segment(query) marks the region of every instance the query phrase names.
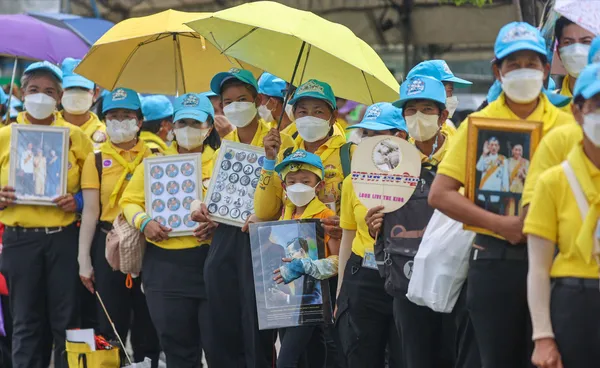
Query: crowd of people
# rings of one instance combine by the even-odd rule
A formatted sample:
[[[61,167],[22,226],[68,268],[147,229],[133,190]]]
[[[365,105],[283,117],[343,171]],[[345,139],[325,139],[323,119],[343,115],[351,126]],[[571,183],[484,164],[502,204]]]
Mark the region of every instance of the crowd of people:
[[[156,368],[163,353],[169,368],[200,368],[204,355],[209,367],[426,368],[590,367],[600,360],[599,274],[600,240],[600,63],[600,38],[563,17],[555,24],[559,54],[568,72],[559,91],[543,87],[550,74],[546,43],[536,28],[518,21],[501,28],[494,47],[493,73],[497,81],[481,108],[469,117],[503,119],[507,125],[524,120],[543,123],[543,137],[530,162],[522,142],[515,141],[505,152],[498,137],[487,137],[476,158],[481,191],[520,193],[512,212],[498,211],[464,197],[467,175],[469,118],[456,126],[450,119],[459,103],[453,90],[472,84],[454,75],[444,60],[427,60],[414,67],[400,87],[399,100],[367,106],[341,99],[326,81],[310,80],[296,87],[266,72],[258,80],[248,70],[232,69],[214,75],[208,92],[188,93],[171,100],[165,96],[145,96],[125,87],[103,92],[91,81],[73,72],[79,60],[66,59],[60,67],[45,61],[31,64],[21,78],[24,111],[17,115],[15,123],[69,128],[66,181],[67,195],[54,196],[54,207],[16,203],[18,188],[8,187],[12,124],[0,129],[0,223],[4,224],[0,271],[6,277],[9,293],[1,299],[6,335],[0,343],[8,352],[1,367],[29,368],[48,367],[53,350],[55,367],[66,367],[65,330],[90,327],[113,343],[130,336],[134,362],[149,357]],[[214,221],[200,197],[190,204],[191,219],[197,223],[192,235],[170,237],[171,227],[152,218],[146,208],[144,158],[201,152],[202,190],[206,194],[222,142],[226,140],[264,148],[265,157],[254,197],[254,211],[242,228]],[[273,270],[272,289],[304,276],[304,283],[320,280],[329,284],[334,322],[271,330],[259,330],[249,229],[253,222],[318,218],[325,234],[325,259],[307,258],[308,246],[297,239],[268,261]],[[452,313],[441,313],[413,303],[407,297],[414,257],[434,209],[459,222],[478,229],[471,248],[467,278]],[[367,209],[357,196],[348,170],[357,146],[348,139],[355,141],[376,136],[398,137],[413,144],[421,156],[420,180],[406,206],[384,215],[382,206]],[[120,220],[134,227],[148,240],[139,276],[115,271],[106,258],[107,235]],[[52,157],[30,144],[19,164],[23,175],[30,175],[31,191],[38,196],[48,191],[43,178],[54,174]],[[397,166],[401,152],[381,149],[380,169]],[[274,244],[268,233],[260,233],[266,248]],[[397,234],[398,226],[419,236]],[[96,293],[102,298],[106,311],[98,305]]]

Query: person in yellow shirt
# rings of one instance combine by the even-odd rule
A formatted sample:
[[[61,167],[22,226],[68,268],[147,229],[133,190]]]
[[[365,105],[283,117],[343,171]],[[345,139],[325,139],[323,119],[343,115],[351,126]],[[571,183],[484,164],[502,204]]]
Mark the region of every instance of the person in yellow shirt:
[[[149,311],[157,331],[161,346],[166,356],[166,365],[176,367],[198,367],[201,361],[202,343],[210,340],[209,329],[211,315],[207,308],[207,297],[204,267],[209,250],[210,239],[202,236],[189,236],[169,237],[170,228],[161,224],[149,216],[145,211],[144,178],[145,174],[144,165],[138,165],[120,201],[120,206],[127,221],[143,232],[148,241],[147,247],[143,262],[141,276]],[[208,181],[212,174],[213,161],[220,144],[219,138],[214,126],[214,110],[207,97],[197,94],[184,94],[175,100],[174,130],[178,153],[202,153],[202,181]],[[200,224],[195,230],[195,235],[200,232]],[[210,353],[206,350],[208,360]]]
[[[316,155],[303,150],[297,150],[275,167],[275,171],[280,175],[290,201],[279,220],[304,219],[320,219],[335,216],[334,212],[323,204],[316,196],[317,189],[324,184],[323,180],[325,173],[321,159]],[[283,260],[284,264],[274,271],[274,281],[279,284],[288,284],[304,275],[304,286],[302,295],[289,295],[277,288],[273,289],[289,303],[304,302],[316,296],[321,297],[320,293],[311,293],[310,288],[314,290],[317,280],[325,280],[337,275],[338,263],[339,239],[333,239],[325,235],[325,259],[313,260],[308,256],[308,246],[305,242],[303,247],[297,247],[295,251],[292,245],[301,245],[296,241],[286,249],[288,254]],[[277,361],[277,367],[293,367],[297,366],[302,356],[306,356],[307,364],[312,367],[323,367],[326,362],[327,351],[324,336],[324,325],[304,326],[282,329],[280,331],[281,346]]]
[[[63,118],[70,123],[81,128],[92,141],[95,150],[98,150],[100,145],[107,140],[106,131],[106,127],[96,114],[90,111],[94,101],[98,98],[99,90],[93,82],[75,73],[74,70],[80,62],[80,60],[71,58],[67,58],[63,60],[61,67],[63,74],[63,88],[64,92],[61,101],[63,109],[61,113]]]
[[[547,170],[540,176],[525,222],[524,231],[528,236],[529,263],[528,280],[528,299],[533,327],[533,339],[536,344],[531,361],[538,367],[573,367],[586,366],[600,358],[600,354],[594,347],[600,342],[597,332],[600,325],[600,320],[596,315],[596,310],[600,307],[598,250],[598,217],[600,213],[596,199],[600,190],[600,79],[600,64],[592,64],[583,69],[574,87],[573,115],[585,133],[582,138],[572,149],[563,163]]]
[[[43,366],[44,362],[45,331],[49,327],[52,332],[57,367],[67,367],[66,357],[63,353],[65,348],[65,330],[78,327],[79,312],[78,307],[77,255],[78,229],[76,223],[76,213],[81,204],[74,197],[80,190],[80,174],[86,157],[93,149],[91,141],[80,128],[66,122],[56,110],[62,95],[62,71],[56,66],[48,62],[37,62],[30,65],[24,72],[21,83],[26,110],[18,115],[16,123],[56,127],[65,127],[69,129],[69,151],[62,153],[68,162],[68,171],[63,174],[68,194],[54,198],[54,206],[26,205],[15,203],[17,196],[14,189],[7,185],[10,168],[11,134],[14,124],[0,130],[0,221],[5,227],[3,238],[3,252],[0,270],[10,286],[9,294],[13,316],[13,365],[17,367]]]
[[[106,118],[107,130],[109,140],[100,146],[100,152],[90,153],[85,161],[81,178],[84,202],[79,241],[79,275],[84,285],[91,294],[98,292],[120,336],[127,336],[131,329],[134,362],[141,362],[148,356],[153,362],[158,361],[160,350],[158,338],[150,317],[139,277],[131,280],[131,276],[112,269],[106,259],[106,237],[120,211],[119,200],[137,166],[141,165],[143,159],[151,154],[151,150],[138,135],[142,122],[141,104],[138,95],[135,91],[124,88],[117,88],[105,99],[102,112]],[[112,341],[117,339],[103,309],[97,307],[97,333]]]
[[[522,232],[523,220],[517,216],[505,216],[487,211],[473,203],[459,192],[466,180],[467,136],[469,121],[465,120],[460,126],[445,159],[440,165],[429,195],[429,201],[432,206],[455,220],[494,232],[496,236],[477,234],[473,246],[467,280],[467,303],[482,361],[483,366],[492,368],[525,366],[529,360],[531,346],[528,341],[529,316],[526,303],[527,252]],[[524,22],[514,22],[502,27],[495,43],[495,59],[493,68],[496,79],[501,81],[503,91],[499,98],[480,111],[469,115],[473,117],[497,118],[516,121],[525,120],[543,122],[544,134],[561,125],[570,124],[574,125],[572,117],[553,106],[542,91],[543,80],[548,76],[551,67],[547,62],[545,42],[537,29]],[[530,169],[526,182],[537,180]]]
[[[165,95],[150,95],[142,98],[142,112],[144,116],[144,123],[141,129],[140,137],[152,151],[154,153],[167,154],[174,154],[178,151],[170,144],[174,141],[173,124],[173,106],[170,100]]]
[[[377,368],[384,368],[386,344],[390,346],[390,367],[395,368],[403,367],[401,345],[393,316],[393,298],[384,289],[384,279],[380,276],[375,263],[374,248],[375,240],[369,230],[365,218],[368,210],[359,200],[354,190],[350,175],[343,180],[340,221],[342,236],[339,258],[337,297],[336,328],[340,341],[340,346],[348,368],[370,367]],[[351,129],[361,129],[365,138],[380,135],[396,136],[406,139],[409,134],[401,110],[388,103],[378,103],[369,107],[360,123],[350,126]]]

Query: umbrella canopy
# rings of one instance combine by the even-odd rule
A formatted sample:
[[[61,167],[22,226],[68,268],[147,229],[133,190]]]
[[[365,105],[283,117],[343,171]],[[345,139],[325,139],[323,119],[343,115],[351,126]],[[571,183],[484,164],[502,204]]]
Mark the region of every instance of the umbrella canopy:
[[[88,18],[70,14],[58,13],[30,12],[29,15],[55,26],[67,29],[74,33],[90,46],[93,44],[115,24],[104,19],[94,18]]]
[[[600,1],[594,0],[556,0],[554,10],[575,23],[599,36],[600,33]]]
[[[127,19],[115,25],[94,44],[86,56],[75,70],[75,72],[93,81],[104,88],[111,90],[117,87],[130,88],[140,93],[146,93],[174,95],[195,92],[199,93],[209,90],[210,81],[216,73],[228,70],[233,67],[250,69],[257,76],[261,72],[247,64],[221,54],[219,50],[183,23],[210,15],[212,13],[187,13],[171,10],[167,11],[144,17]]]
[[[20,58],[38,60],[46,60],[58,64],[67,57],[82,58],[88,50],[88,46],[78,37],[70,31],[54,26],[24,14],[13,14],[11,15],[0,15],[0,22],[3,26],[3,30],[0,34],[0,54]]]
[[[277,76],[297,86],[311,78],[330,83],[336,96],[368,104],[384,101],[393,101],[398,99],[399,84],[374,50],[345,26],[328,21],[310,12],[294,9],[271,1],[259,1],[245,4],[218,12],[187,23],[194,30],[203,36],[226,54]]]

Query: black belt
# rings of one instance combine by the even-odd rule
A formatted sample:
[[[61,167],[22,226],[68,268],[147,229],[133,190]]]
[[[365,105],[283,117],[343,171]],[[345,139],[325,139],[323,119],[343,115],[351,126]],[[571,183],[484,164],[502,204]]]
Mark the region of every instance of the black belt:
[[[45,234],[49,235],[61,232],[72,226],[77,226],[73,223],[66,226],[52,227],[31,227],[9,226],[5,226],[5,231],[18,233],[25,234]]]
[[[490,236],[481,234],[477,234],[475,238],[474,244],[476,247],[471,250],[471,255],[470,259],[473,261],[482,260],[517,260],[522,261],[528,259],[527,252],[527,247],[526,243],[513,245],[507,241]]]
[[[593,289],[600,290],[600,280],[597,278],[592,279],[588,278],[562,277],[558,278],[555,278],[552,280],[554,284],[559,285],[571,287],[588,288]]]
[[[105,221],[100,221],[98,224],[99,229],[107,233],[111,231],[113,228],[113,227],[112,223]]]

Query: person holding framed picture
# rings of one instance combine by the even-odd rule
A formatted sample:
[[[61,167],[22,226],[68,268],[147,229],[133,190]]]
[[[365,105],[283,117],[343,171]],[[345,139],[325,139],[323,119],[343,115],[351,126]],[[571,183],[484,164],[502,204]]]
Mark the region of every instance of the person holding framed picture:
[[[17,124],[68,128],[70,142],[68,151],[62,151],[63,147],[53,147],[61,152],[61,158],[68,170],[61,170],[60,176],[66,181],[67,194],[54,199],[54,206],[16,204],[15,189],[7,186],[13,124],[0,130],[0,185],[0,222],[6,226],[3,236],[3,250],[0,269],[10,285],[10,307],[13,317],[13,367],[43,366],[44,360],[45,329],[49,326],[53,336],[56,367],[67,367],[65,348],[65,333],[67,329],[79,327],[77,265],[78,228],[76,222],[76,212],[81,205],[74,197],[80,190],[80,177],[85,159],[93,150],[92,142],[80,128],[66,122],[56,109],[63,94],[62,85],[62,71],[56,66],[48,62],[35,62],[26,69],[21,80],[26,110],[18,115]]]
[[[477,234],[473,246],[467,280],[467,303],[483,365],[488,368],[503,367],[524,367],[528,365],[532,344],[530,338],[531,323],[528,312],[526,290],[527,252],[523,229],[523,218],[518,216],[506,216],[487,211],[462,195],[459,191],[466,182],[467,142],[470,123],[468,119],[461,124],[445,159],[440,165],[429,195],[430,204],[448,216],[469,226],[485,229],[495,235]],[[561,125],[574,124],[572,117],[552,105],[542,90],[543,82],[548,76],[550,69],[547,59],[545,42],[538,30],[527,23],[515,22],[506,25],[500,30],[494,47],[495,59],[492,67],[495,76],[501,83],[503,93],[481,111],[473,113],[470,117],[495,118],[518,122],[524,120],[544,123],[542,132],[546,133]],[[526,182],[538,180],[529,171]]]
[[[209,251],[210,236],[217,225],[211,221],[197,226],[194,235],[170,237],[171,228],[151,218],[145,206],[145,165],[138,165],[119,203],[128,222],[144,233],[148,242],[143,262],[141,275],[149,311],[157,331],[161,346],[166,356],[166,365],[176,367],[197,367],[201,364],[202,349],[205,348],[207,360],[210,361],[210,350],[206,348],[211,338],[209,330],[210,319],[214,317],[208,310],[206,283],[204,276],[204,268]],[[179,154],[201,153],[202,181],[209,182],[213,172],[213,163],[221,143],[219,136],[214,126],[214,110],[208,98],[200,94],[189,93],[178,97],[174,104],[174,132],[176,140],[173,144]],[[206,195],[206,186],[202,185],[203,195]]]
[[[134,172],[144,159],[152,154],[151,150],[138,135],[142,122],[141,104],[138,95],[135,91],[124,88],[117,88],[104,99],[102,114],[106,117],[108,141],[101,145],[99,152],[89,154],[84,163],[81,180],[84,201],[79,242],[79,275],[82,283],[91,294],[98,292],[121,338],[125,339],[130,330],[134,362],[142,362],[146,356],[152,359],[153,367],[157,367],[160,350],[158,339],[148,311],[146,299],[141,289],[141,280],[113,269],[105,257],[107,234],[112,230],[114,221],[121,212],[118,203]],[[111,324],[102,308],[96,308],[97,333],[111,340],[117,340]]]

